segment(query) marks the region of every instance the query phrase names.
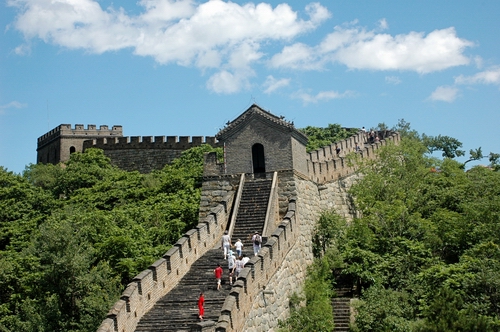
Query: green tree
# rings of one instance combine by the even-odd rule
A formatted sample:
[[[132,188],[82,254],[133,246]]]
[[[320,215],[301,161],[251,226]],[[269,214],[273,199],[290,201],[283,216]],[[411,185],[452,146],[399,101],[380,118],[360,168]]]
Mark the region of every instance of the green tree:
[[[308,138],[308,143],[306,147],[307,152],[310,152],[331,144],[345,139],[351,136],[359,130],[355,128],[347,129],[342,127],[338,124],[330,124],[326,127],[318,127],[308,126],[299,130],[303,132]]]
[[[284,332],[289,331],[325,331],[323,332],[333,331],[334,327],[333,312],[331,302],[331,298],[333,294],[331,286],[331,271],[329,265],[324,259],[318,259],[313,265],[308,268],[308,273],[304,287],[304,297],[295,294],[290,298],[291,315],[289,319],[279,322],[280,331]],[[305,301],[305,305],[301,304]]]

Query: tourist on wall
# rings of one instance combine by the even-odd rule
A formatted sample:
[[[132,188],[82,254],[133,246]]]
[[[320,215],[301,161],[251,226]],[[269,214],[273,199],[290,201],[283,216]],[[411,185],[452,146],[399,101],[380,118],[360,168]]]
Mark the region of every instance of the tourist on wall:
[[[204,312],[204,295],[202,291],[198,299],[198,305],[199,319],[202,320],[203,320]]]
[[[235,280],[237,280],[240,275],[241,272],[244,267],[244,263],[243,258],[242,256],[239,256],[236,262],[234,270]]]
[[[243,244],[239,238],[235,243],[234,245],[237,255],[237,257],[242,256],[242,252]]]
[[[232,285],[232,280],[234,272],[234,270],[236,262],[236,258],[234,255],[232,250],[229,250],[228,257],[228,262],[229,280],[229,284]]]
[[[220,290],[221,286],[221,281],[223,273],[223,270],[220,264],[219,263],[215,269],[214,268],[214,273],[217,283],[217,290]]]
[[[261,245],[262,239],[258,232],[254,232],[256,233],[252,236],[253,250],[254,248],[254,254],[256,257],[261,248]]]
[[[226,230],[223,235],[221,241],[221,247],[223,248],[224,254],[224,259],[227,259],[227,254],[231,246],[231,239],[229,235],[228,236],[228,231]]]

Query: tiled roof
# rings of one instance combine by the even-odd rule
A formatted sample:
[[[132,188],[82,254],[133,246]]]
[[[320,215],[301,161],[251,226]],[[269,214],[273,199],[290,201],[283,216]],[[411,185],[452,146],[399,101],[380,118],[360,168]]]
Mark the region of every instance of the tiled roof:
[[[281,127],[293,133],[293,136],[297,137],[299,140],[307,142],[307,137],[303,133],[299,131],[294,127],[293,122],[286,121],[283,116],[278,117],[255,104],[249,107],[249,108],[233,121],[229,122],[225,128],[221,130],[216,135],[217,139],[222,140],[227,137],[229,137],[232,133],[236,131],[249,119],[255,116],[259,116],[267,121],[272,125]]]

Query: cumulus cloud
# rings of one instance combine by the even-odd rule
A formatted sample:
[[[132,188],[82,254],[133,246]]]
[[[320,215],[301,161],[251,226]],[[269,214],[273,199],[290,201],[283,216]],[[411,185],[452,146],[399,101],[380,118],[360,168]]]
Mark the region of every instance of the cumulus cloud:
[[[500,66],[496,66],[484,71],[478,73],[472,76],[467,76],[461,75],[455,78],[455,84],[467,84],[471,85],[476,84],[500,84]]]
[[[286,68],[300,70],[323,70],[328,64],[339,63],[350,69],[367,70],[402,70],[413,71],[423,74],[469,63],[471,59],[464,55],[464,50],[473,46],[472,42],[459,38],[453,28],[432,31],[428,34],[413,32],[394,36],[380,31],[388,29],[389,25],[385,18],[379,21],[375,30],[370,31],[359,26],[357,21],[338,26],[317,45],[309,45],[295,42],[297,37],[315,29],[332,15],[328,10],[317,2],[306,5],[304,9],[305,16],[300,15],[285,3],[275,6],[265,3],[238,4],[230,1],[214,0],[201,3],[194,0],[138,0],[139,14],[129,14],[123,8],[113,7],[102,8],[98,0],[7,0],[7,5],[16,8],[18,13],[14,22],[8,26],[23,33],[26,42],[13,50],[18,55],[30,54],[32,39],[40,39],[47,43],[70,49],[77,49],[96,54],[129,48],[135,55],[151,57],[160,64],[174,64],[194,67],[208,73],[207,88],[218,93],[234,93],[250,86],[250,79],[255,76],[255,66],[265,62],[272,68]],[[280,53],[267,53],[268,45],[284,44]],[[266,89],[268,93],[274,90],[270,84]]]
[[[327,100],[346,98],[355,96],[355,92],[349,90],[342,93],[335,91],[322,91],[314,95],[304,92],[298,92],[293,95],[294,98],[301,99],[304,104],[315,103],[322,101],[329,101]]]
[[[272,93],[281,88],[285,87],[289,85],[291,80],[288,78],[277,79],[275,78],[271,75],[269,75],[263,85],[264,89],[265,87],[264,93],[268,94]]]
[[[0,114],[4,114],[7,109],[11,109],[14,108],[18,109],[23,108],[27,106],[27,104],[21,103],[17,101],[13,101],[7,104],[1,105],[0,106]]]
[[[281,53],[274,55],[270,62],[272,67],[311,69],[322,68],[326,63],[333,62],[342,64],[351,69],[386,70],[400,70],[413,71],[423,74],[446,69],[451,67],[469,64],[471,60],[463,54],[466,48],[474,46],[472,42],[457,37],[455,29],[451,28],[433,31],[426,35],[424,33],[414,32],[394,36],[384,33],[378,33],[357,27],[349,27],[337,26],[332,33],[326,36],[320,44],[315,46],[308,46],[301,44],[296,44],[284,47]],[[388,27],[387,23],[383,19],[380,23],[380,27]]]
[[[48,43],[72,49],[81,49],[94,53],[100,53],[129,48],[137,55],[153,57],[158,63],[165,64],[174,63],[185,66],[194,66],[201,69],[216,68],[221,71],[211,76],[207,85],[215,91],[224,92],[235,92],[235,86],[242,88],[248,78],[243,77],[244,73],[254,73],[247,67],[264,55],[258,51],[261,43],[290,40],[299,35],[314,29],[331,15],[328,10],[318,3],[311,3],[304,8],[309,19],[304,20],[287,4],[281,4],[275,7],[265,3],[240,5],[232,2],[216,0],[200,3],[190,0],[142,0],[137,3],[143,8],[139,15],[128,15],[123,8],[101,8],[99,2],[94,0],[8,0],[7,4],[18,9],[19,13],[13,27],[24,34],[26,40],[39,38]],[[27,46],[21,46],[16,49],[17,54],[26,54]]]
[[[432,93],[428,99],[433,101],[437,101],[452,102],[456,99],[459,91],[456,87],[446,86],[440,86]]]

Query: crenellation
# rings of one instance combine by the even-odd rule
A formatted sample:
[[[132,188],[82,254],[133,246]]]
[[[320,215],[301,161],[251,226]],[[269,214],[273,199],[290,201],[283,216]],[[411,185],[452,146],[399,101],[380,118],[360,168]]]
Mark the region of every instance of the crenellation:
[[[122,293],[122,297],[115,305],[99,328],[98,332],[114,332],[115,326],[120,331],[134,331],[141,317],[163,296],[170,291],[187,272],[194,261],[205,253],[217,243],[222,235],[229,216],[223,205],[212,209],[212,213],[192,231],[187,232],[181,239],[158,260],[147,269],[138,274],[131,283],[136,285],[138,291],[128,288]],[[223,201],[232,201],[234,194],[230,193],[224,197]],[[214,232],[212,237],[208,236],[208,229],[211,225]],[[130,302],[128,312],[125,302]],[[109,324],[109,319],[114,320],[114,324]],[[127,314],[131,311],[135,311],[133,315]],[[216,227],[217,224],[224,227]],[[193,250],[194,246],[198,250]]]
[[[205,321],[195,324],[191,331],[249,331],[262,332],[277,329],[277,322],[290,316],[289,299],[293,292],[302,293],[308,265],[313,263],[312,240],[315,223],[322,211],[335,211],[350,220],[357,214],[347,191],[360,177],[354,165],[348,165],[345,155],[355,152],[356,143],[364,145],[359,155],[361,159],[374,158],[379,148],[392,142],[399,143],[399,133],[381,133],[381,141],[367,144],[367,134],[361,131],[338,143],[343,153],[338,157],[333,144],[307,154],[305,148],[306,139],[295,132],[292,125],[283,123],[254,106],[245,115],[239,117],[218,134],[219,141],[205,136],[205,141],[225,148],[225,163],[219,163],[214,152],[205,156],[198,225],[186,233],[163,256],[134,279],[135,288],[127,288],[120,300],[126,302],[117,302],[112,312],[99,328],[99,332],[132,332],[141,318],[159,299],[170,291],[189,270],[193,262],[218,245],[224,230],[228,229],[229,218],[234,212],[235,197],[242,178],[252,166],[252,146],[259,143],[265,147],[265,176],[275,173],[277,204],[272,204],[277,214],[269,213],[266,224],[263,236],[266,240],[257,256],[252,256],[225,300],[218,322]],[[204,139],[200,136],[154,136],[134,136],[109,139],[93,139],[86,142],[86,147],[99,147],[116,163],[124,158],[138,167],[150,162],[141,152],[146,150],[149,156],[158,153],[174,157],[174,150],[180,153],[188,147],[201,145]],[[258,118],[263,114],[268,121]]]
[[[108,126],[101,126],[98,130],[95,125],[91,124],[87,126],[86,130],[83,124],[77,124],[73,129],[70,124],[62,124],[47,133],[39,137],[37,141],[37,163],[48,163],[57,164],[69,160],[71,153],[78,152],[83,152],[83,145],[86,140],[93,140],[100,137],[117,137],[122,136],[122,126],[114,125],[110,131]]]

